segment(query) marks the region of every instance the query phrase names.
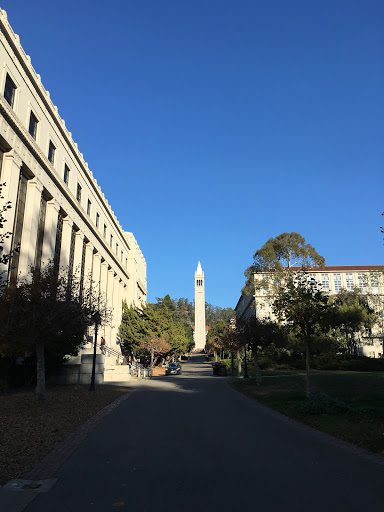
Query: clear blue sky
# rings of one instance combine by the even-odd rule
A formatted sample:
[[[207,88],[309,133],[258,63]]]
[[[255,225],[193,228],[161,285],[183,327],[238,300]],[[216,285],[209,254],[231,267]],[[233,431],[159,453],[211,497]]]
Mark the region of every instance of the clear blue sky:
[[[383,242],[379,227],[383,223],[384,199],[383,145],[384,127],[384,4],[382,0],[138,0],[116,1],[82,0],[61,2],[20,0],[0,0],[1,7],[6,10],[11,24],[56,105],[124,229],[135,234],[148,264],[148,299],[165,296],[194,298],[194,273],[200,258],[206,279],[206,301],[222,307],[235,307],[244,283],[243,270],[252,263],[252,254],[270,238],[286,231],[297,231],[324,256],[328,265],[383,264]]]

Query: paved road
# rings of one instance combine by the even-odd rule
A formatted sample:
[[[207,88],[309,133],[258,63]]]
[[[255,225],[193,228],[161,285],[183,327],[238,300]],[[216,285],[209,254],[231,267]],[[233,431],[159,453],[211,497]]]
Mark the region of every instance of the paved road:
[[[290,421],[286,421],[250,400],[230,389],[223,378],[212,376],[211,367],[199,356],[194,356],[191,362],[184,365],[183,376],[155,377],[152,381],[138,382],[134,393],[96,427],[56,473],[58,480],[49,493],[42,493],[26,508],[27,512],[109,511],[116,510],[148,512],[170,510],[202,512],[257,510],[294,512],[355,511],[384,512],[383,488],[384,466],[356,453]]]

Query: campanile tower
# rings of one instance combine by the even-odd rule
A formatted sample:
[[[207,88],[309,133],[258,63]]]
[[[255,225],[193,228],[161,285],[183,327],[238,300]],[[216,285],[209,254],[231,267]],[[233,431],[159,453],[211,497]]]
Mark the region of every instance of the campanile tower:
[[[201,350],[205,349],[206,339],[205,309],[205,290],[204,273],[199,260],[197,269],[195,273],[195,329],[194,334],[195,350]]]

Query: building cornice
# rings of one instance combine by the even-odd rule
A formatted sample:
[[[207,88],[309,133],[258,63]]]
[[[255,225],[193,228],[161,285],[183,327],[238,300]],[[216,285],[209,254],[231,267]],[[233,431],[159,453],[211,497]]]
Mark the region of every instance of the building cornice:
[[[21,45],[19,35],[15,34],[7,19],[7,14],[5,10],[0,9],[0,28],[23,69],[34,87],[45,107],[49,113],[61,135],[67,144],[74,158],[77,162],[94,192],[104,206],[107,214],[122,238],[124,238],[124,232],[112,209],[104,195],[101,189],[84,159],[82,154],[78,149],[77,143],[73,141],[71,132],[69,132],[63,119],[59,116],[57,106],[54,105],[50,97],[49,91],[46,90],[42,84],[40,75],[36,72],[32,65],[30,56],[26,54]],[[21,125],[19,121],[17,124],[18,132]],[[45,157],[38,147],[41,154]],[[38,144],[34,143],[35,147]]]
[[[16,135],[44,170],[56,188],[58,188],[71,207],[72,211],[66,211],[67,214],[71,214],[72,218],[75,211],[93,235],[103,247],[106,252],[127,278],[131,278],[128,272],[122,265],[109,248],[106,242],[99,232],[96,231],[92,222],[79,205],[69,189],[63,187],[60,179],[55,169],[23,125],[12,109],[0,94],[0,113],[14,131]],[[89,240],[93,245],[95,241]],[[15,151],[21,151],[17,147]],[[125,237],[122,238],[126,244]],[[125,233],[121,230],[123,235]]]

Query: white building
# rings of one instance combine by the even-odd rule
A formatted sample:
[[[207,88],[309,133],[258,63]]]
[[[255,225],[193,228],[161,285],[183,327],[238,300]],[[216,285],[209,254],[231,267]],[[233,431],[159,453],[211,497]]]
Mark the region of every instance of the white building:
[[[361,351],[363,355],[371,357],[381,357],[383,353],[384,307],[384,266],[324,266],[310,269],[309,275],[314,284],[323,291],[333,295],[338,293],[341,289],[352,290],[357,286],[362,293],[368,293],[371,306],[375,308],[378,319],[371,333],[361,332]],[[254,273],[255,295],[241,295],[236,308],[237,320],[246,319],[255,314],[260,318],[275,318],[272,311],[273,291],[270,285],[271,274],[267,272]],[[291,271],[300,270],[300,268],[291,267]]]
[[[13,235],[5,243],[4,251],[5,255],[19,245],[20,251],[14,254],[9,266],[0,268],[4,275],[12,279],[27,275],[30,266],[40,267],[53,257],[60,266],[69,267],[70,271],[79,270],[84,281],[90,274],[94,282],[99,283],[99,290],[106,296],[108,308],[113,309],[113,323],[99,334],[104,335],[107,345],[120,351],[115,339],[121,319],[122,301],[137,305],[146,302],[146,262],[133,234],[124,232],[65,124],[31,64],[31,60],[21,46],[19,36],[14,33],[7,20],[6,11],[0,10],[0,183],[7,182],[2,192],[13,207],[6,214],[5,231],[12,231]]]

